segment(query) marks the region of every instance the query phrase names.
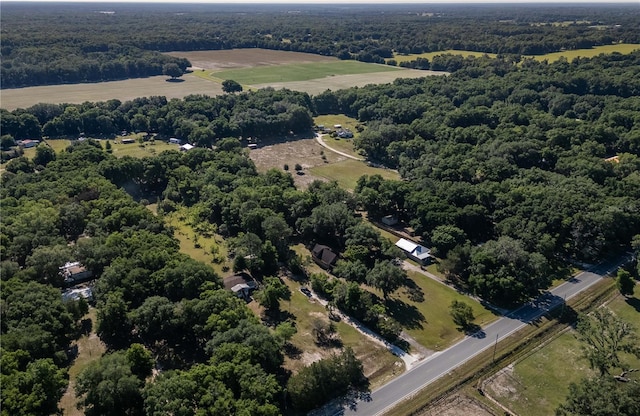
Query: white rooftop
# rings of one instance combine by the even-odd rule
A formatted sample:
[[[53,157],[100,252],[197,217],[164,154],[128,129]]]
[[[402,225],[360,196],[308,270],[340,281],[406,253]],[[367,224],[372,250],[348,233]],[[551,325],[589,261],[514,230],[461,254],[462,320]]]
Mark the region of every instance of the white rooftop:
[[[430,257],[430,250],[425,247],[406,239],[403,238],[398,241],[395,245],[404,251],[421,260],[425,259]]]

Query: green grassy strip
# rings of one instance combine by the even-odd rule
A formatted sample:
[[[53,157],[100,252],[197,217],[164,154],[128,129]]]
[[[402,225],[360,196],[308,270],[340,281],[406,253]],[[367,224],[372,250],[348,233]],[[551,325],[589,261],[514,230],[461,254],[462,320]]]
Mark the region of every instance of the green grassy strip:
[[[362,74],[371,73],[397,71],[401,69],[385,65],[365,63],[356,61],[339,61],[337,62],[325,62],[315,63],[293,64],[270,66],[261,66],[249,68],[226,70],[212,73],[210,76],[222,79],[231,79],[244,85],[252,85],[277,82],[285,82],[304,81],[338,75]]]

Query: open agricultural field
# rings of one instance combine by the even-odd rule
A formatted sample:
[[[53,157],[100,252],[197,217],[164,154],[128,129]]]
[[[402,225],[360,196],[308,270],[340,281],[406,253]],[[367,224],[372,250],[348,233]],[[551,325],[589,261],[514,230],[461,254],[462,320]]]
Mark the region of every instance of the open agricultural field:
[[[191,63],[194,69],[203,69],[220,70],[232,68],[248,68],[262,66],[268,66],[288,64],[313,63],[322,62],[338,62],[337,58],[328,56],[299,52],[284,51],[255,48],[248,48],[244,49],[218,50],[183,52],[179,51],[166,53],[169,55],[188,59]]]
[[[582,49],[570,50],[534,56],[531,57],[539,61],[547,60],[549,62],[553,62],[563,57],[570,61],[577,57],[590,58],[604,53],[608,54],[613,53],[629,54],[635,50],[640,49],[640,44],[617,44],[613,45],[598,46],[590,49]]]
[[[526,415],[552,414],[557,406],[564,401],[569,391],[569,383],[577,382],[582,378],[595,374],[589,367],[588,361],[583,357],[580,344],[572,330],[564,333],[523,360],[506,368],[492,379],[487,385],[489,392],[496,399],[519,415]],[[622,296],[618,296],[611,302],[607,306],[622,319],[633,324],[636,329],[636,335],[640,332],[638,325],[640,321],[640,300],[637,295],[626,300]],[[627,356],[631,368],[639,368],[640,360]]]
[[[316,95],[328,90],[336,90],[354,87],[362,87],[372,84],[383,84],[390,83],[399,78],[419,78],[437,75],[447,75],[449,72],[406,69],[397,69],[399,70],[388,72],[378,72],[362,74],[339,75],[303,81],[283,82],[273,82],[266,84],[260,84],[252,86],[257,88],[272,87],[276,89],[285,88],[296,91],[305,92],[312,95]],[[377,66],[384,68],[386,66],[379,65]],[[377,65],[375,64],[366,64],[369,65]]]
[[[118,81],[32,87],[2,90],[1,107],[10,111],[19,108],[27,108],[38,103],[70,103],[97,102],[115,99],[126,101],[139,97],[164,96],[168,98],[181,98],[193,94],[217,95],[222,94],[221,80],[233,79],[249,88],[286,88],[311,94],[317,94],[329,89],[335,90],[350,87],[393,82],[396,78],[417,78],[432,75],[442,75],[446,72],[420,71],[352,61],[340,61],[335,58],[305,53],[256,49],[236,49],[224,51],[207,51],[170,53],[175,56],[190,56],[195,72],[186,74],[175,82],[168,82],[166,76],[159,76]]]
[[[118,81],[32,87],[13,89],[3,89],[0,105],[3,109],[12,110],[19,108],[27,108],[38,103],[68,103],[79,104],[87,101],[94,102],[106,101],[112,99],[123,101],[131,100],[138,97],[159,96],[164,96],[168,99],[179,98],[192,94],[218,95],[222,93],[222,88],[220,84],[211,82],[186,73],[178,82],[168,82],[166,76],[159,76]]]
[[[356,61],[336,61],[334,62],[300,63],[271,66],[257,66],[249,68],[233,69],[223,71],[215,72],[214,75],[219,78],[227,80],[232,79],[244,85],[257,85],[268,84],[276,82],[289,82],[304,81],[342,75],[363,74],[382,72],[394,72],[401,71],[401,69],[386,65],[365,63]]]
[[[539,61],[547,60],[549,62],[553,62],[563,57],[570,61],[577,57],[584,57],[588,58],[596,56],[603,53],[615,53],[628,54],[635,50],[640,49],[640,44],[615,44],[609,45],[598,46],[588,49],[583,49],[569,50],[541,55],[529,56]],[[396,55],[388,60],[392,59],[399,63],[402,62],[412,61],[418,58],[424,58],[432,60],[434,56],[446,54],[461,55],[464,57],[471,56],[480,57],[486,55],[490,57],[495,58],[497,54],[460,50],[443,50],[445,51],[431,52],[419,54]]]

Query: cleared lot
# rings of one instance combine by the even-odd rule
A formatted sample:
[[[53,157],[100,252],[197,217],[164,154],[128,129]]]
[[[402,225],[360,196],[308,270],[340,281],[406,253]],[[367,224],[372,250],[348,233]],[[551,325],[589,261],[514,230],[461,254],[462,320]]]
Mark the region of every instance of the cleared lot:
[[[9,110],[13,110],[17,108],[27,108],[38,103],[82,103],[86,101],[96,102],[117,99],[123,101],[131,100],[138,97],[159,96],[164,96],[168,99],[179,98],[192,94],[198,94],[217,95],[223,92],[220,84],[205,80],[187,73],[179,82],[168,82],[166,76],[161,76],[97,83],[90,83],[32,87],[16,89],[5,89],[1,91],[0,107]]]

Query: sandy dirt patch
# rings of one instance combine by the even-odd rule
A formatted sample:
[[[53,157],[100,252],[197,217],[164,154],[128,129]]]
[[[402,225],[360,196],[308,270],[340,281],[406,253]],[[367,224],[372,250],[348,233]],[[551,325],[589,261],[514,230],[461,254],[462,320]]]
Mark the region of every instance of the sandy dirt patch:
[[[208,69],[224,69],[276,65],[295,63],[318,62],[328,62],[337,61],[337,58],[307,53],[264,49],[256,48],[248,49],[215,50],[182,52],[183,51],[168,52],[167,54],[172,56],[189,59],[193,67]]]
[[[455,394],[444,399],[434,406],[418,414],[421,416],[493,416],[498,415],[481,402],[462,394]]]
[[[191,74],[186,74],[177,82],[168,82],[166,76],[159,76],[118,81],[31,87],[15,89],[3,89],[0,94],[0,107],[11,111],[17,108],[27,108],[38,103],[82,103],[86,101],[96,102],[117,99],[123,101],[133,100],[138,97],[164,96],[168,99],[179,98],[193,94],[203,94],[211,96],[222,94],[222,89],[220,84],[199,78]]]
[[[265,139],[260,141],[258,148],[250,151],[250,157],[253,161],[260,172],[264,172],[272,168],[283,170],[285,163],[289,168],[288,172],[292,174],[295,184],[298,189],[306,189],[313,181],[318,179],[326,181],[326,179],[310,174],[309,169],[314,167],[345,160],[346,158],[320,146],[314,138],[298,138],[294,136],[280,139]],[[295,170],[296,163],[302,166],[302,174],[297,174]]]
[[[446,75],[449,73],[443,72],[406,69],[397,71],[361,74],[340,75],[304,81],[283,82],[253,85],[257,88],[272,87],[276,89],[285,88],[296,91],[305,92],[312,95],[316,95],[329,89],[334,90],[344,89],[354,87],[361,87],[371,84],[379,84],[390,83],[399,78],[418,78],[436,75]]]

